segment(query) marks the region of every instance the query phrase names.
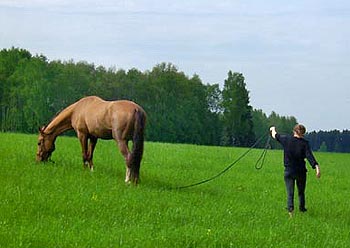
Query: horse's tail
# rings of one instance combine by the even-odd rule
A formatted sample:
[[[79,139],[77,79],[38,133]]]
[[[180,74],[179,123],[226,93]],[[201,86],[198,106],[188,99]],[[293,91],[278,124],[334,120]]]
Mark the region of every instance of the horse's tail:
[[[145,112],[141,109],[136,109],[134,114],[135,116],[133,140],[133,146],[131,154],[131,164],[130,162],[131,168],[131,174],[133,178],[132,179],[137,183],[139,176],[139,171],[142,157],[144,148],[144,133],[146,121],[146,116]]]

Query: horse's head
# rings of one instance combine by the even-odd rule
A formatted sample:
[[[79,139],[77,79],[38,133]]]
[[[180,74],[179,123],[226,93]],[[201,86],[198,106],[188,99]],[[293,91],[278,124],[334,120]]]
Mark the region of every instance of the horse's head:
[[[39,128],[38,147],[37,153],[36,156],[36,160],[39,162],[47,162],[50,157],[52,153],[55,149],[54,139],[52,136],[52,135],[44,133],[44,129],[46,128],[42,127],[44,128]]]

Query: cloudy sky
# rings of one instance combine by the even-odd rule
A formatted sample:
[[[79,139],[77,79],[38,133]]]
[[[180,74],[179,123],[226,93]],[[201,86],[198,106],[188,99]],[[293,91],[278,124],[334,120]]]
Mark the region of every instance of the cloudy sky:
[[[268,0],[264,1],[258,0],[181,0],[177,1],[159,0],[106,0],[102,1],[82,0],[0,0],[0,49],[14,47],[26,48],[33,54],[43,54],[51,60],[59,59],[64,60],[84,61],[107,67],[113,66],[127,70],[134,67],[142,71],[152,69],[156,64],[169,61],[190,77],[197,73],[205,84],[218,83],[222,86],[229,70],[243,73],[250,95],[251,105],[269,114],[273,111],[284,116],[295,116],[299,122],[305,124],[309,131],[316,130],[350,129],[350,0]]]

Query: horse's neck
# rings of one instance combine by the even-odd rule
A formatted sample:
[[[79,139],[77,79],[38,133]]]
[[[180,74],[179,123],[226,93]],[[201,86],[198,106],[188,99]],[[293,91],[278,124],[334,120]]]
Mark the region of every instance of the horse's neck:
[[[65,109],[54,118],[48,125],[45,129],[45,133],[50,134],[55,136],[55,137],[68,130],[72,129],[71,118],[72,114],[74,109],[73,106],[69,106],[69,107]]]

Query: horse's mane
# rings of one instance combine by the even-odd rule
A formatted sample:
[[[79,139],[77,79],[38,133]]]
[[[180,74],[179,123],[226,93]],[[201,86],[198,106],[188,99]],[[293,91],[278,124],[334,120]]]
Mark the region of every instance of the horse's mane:
[[[46,125],[43,126],[42,131],[45,131],[47,127],[59,117],[63,112],[67,110],[67,111],[72,109],[72,106],[76,104],[74,103],[68,106],[69,107],[62,108],[55,113],[55,114]]]
[[[52,116],[51,118],[47,123],[43,125],[42,130],[42,131],[46,131],[45,130],[50,123],[66,108],[62,108],[56,112],[54,116],[53,114],[53,118]]]

